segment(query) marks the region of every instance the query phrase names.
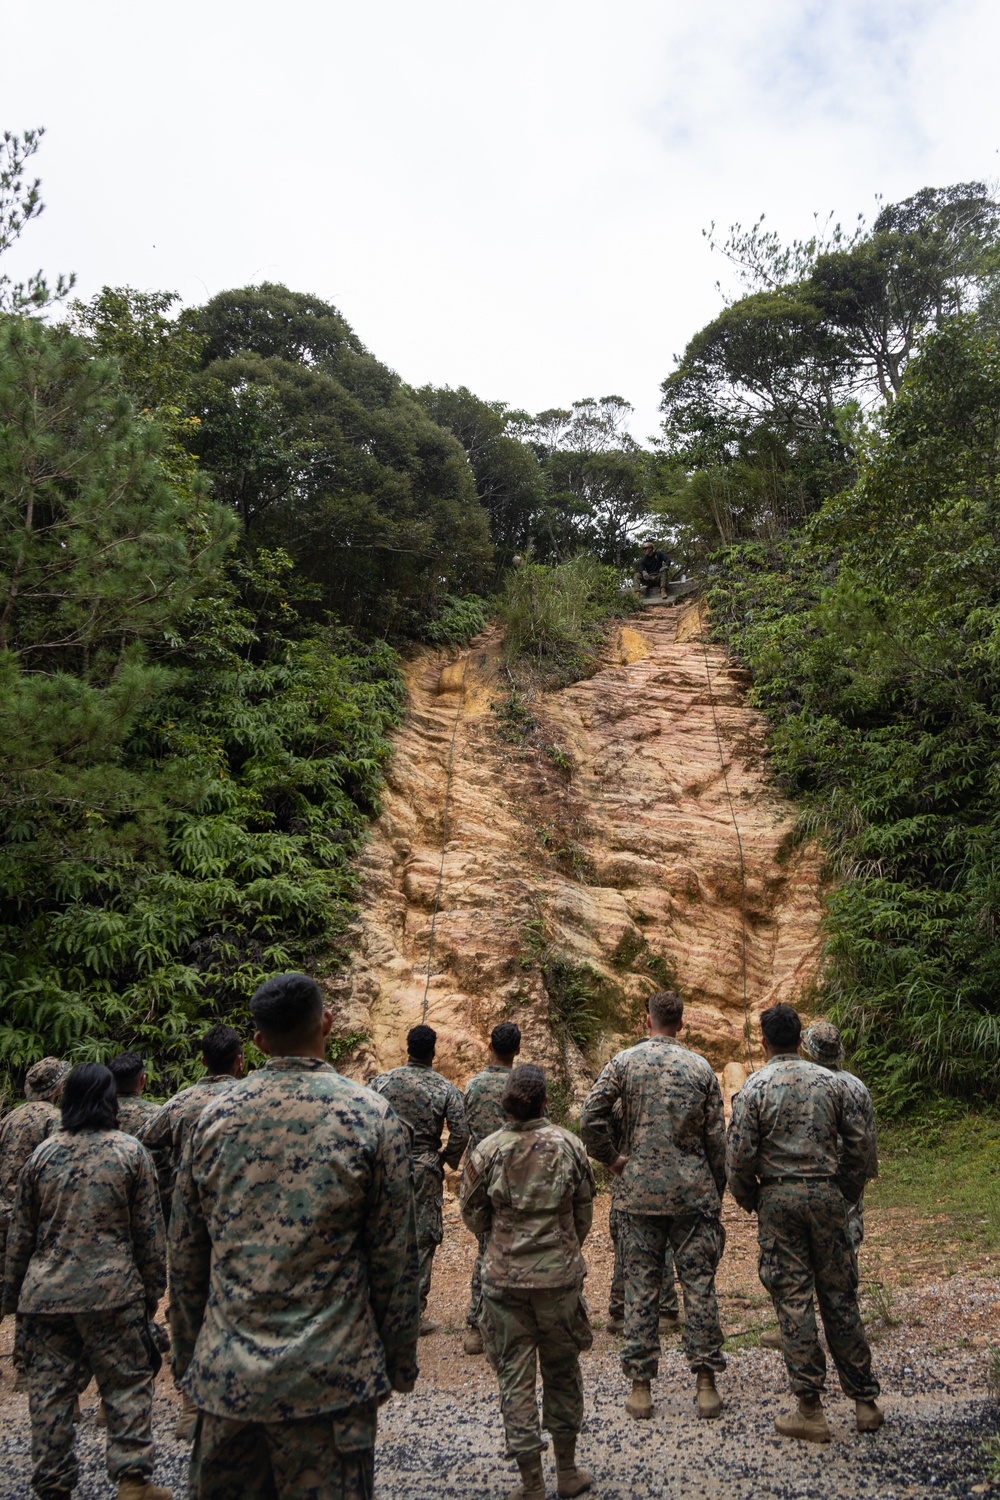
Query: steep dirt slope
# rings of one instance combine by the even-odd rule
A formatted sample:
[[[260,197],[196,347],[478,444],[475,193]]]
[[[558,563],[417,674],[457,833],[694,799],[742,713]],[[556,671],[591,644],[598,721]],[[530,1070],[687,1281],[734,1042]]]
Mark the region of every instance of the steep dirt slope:
[[[697,605],[652,608],[617,633],[607,666],[590,679],[538,697],[523,714],[497,719],[511,695],[497,631],[487,631],[460,654],[426,653],[408,666],[409,710],[396,739],[383,810],[362,860],[363,896],[357,958],[349,975],[334,987],[340,1035],[358,1038],[341,1065],[361,1077],[404,1060],[404,1033],[424,1016],[439,1032],[438,1066],[459,1082],[481,1066],[487,1034],[500,1019],[516,1019],[525,1035],[523,1056],[557,1073],[567,1094],[579,1094],[602,1061],[637,1032],[645,996],[670,981],[687,999],[687,1041],[707,1054],[730,1090],[741,1082],[747,1054],[742,961],[745,900],[748,1016],[777,1000],[794,998],[813,981],[819,959],[820,869],[816,852],[791,845],[794,811],[764,777],[761,721],[746,703],[746,682],[714,645],[707,648],[718,729],[744,855],[746,884],[743,896],[737,839],[723,778]],[[452,766],[446,842],[441,852],[449,754]],[[438,912],[428,981],[432,916],[439,883]]]

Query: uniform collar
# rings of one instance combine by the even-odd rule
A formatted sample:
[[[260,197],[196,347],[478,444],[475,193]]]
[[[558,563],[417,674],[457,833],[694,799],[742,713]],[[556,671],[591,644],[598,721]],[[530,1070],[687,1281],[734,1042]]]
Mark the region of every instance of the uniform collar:
[[[487,1065],[486,1069],[483,1071],[489,1071],[504,1072],[508,1073],[513,1071],[513,1065],[493,1064],[492,1063]]]
[[[265,1070],[280,1071],[335,1071],[330,1064],[323,1060],[312,1057],[281,1056],[269,1058],[264,1065]]]
[[[406,1066],[416,1068],[433,1071],[433,1063],[411,1058],[408,1058]]]
[[[547,1115],[524,1121],[510,1121],[509,1128],[518,1131],[525,1131],[534,1130],[552,1123]]]

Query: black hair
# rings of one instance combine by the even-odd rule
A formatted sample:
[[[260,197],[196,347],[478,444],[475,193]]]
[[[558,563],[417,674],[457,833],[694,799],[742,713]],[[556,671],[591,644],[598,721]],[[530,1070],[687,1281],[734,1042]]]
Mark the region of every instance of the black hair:
[[[516,1120],[530,1120],[541,1115],[546,1098],[547,1088],[545,1075],[540,1068],[532,1064],[525,1064],[513,1069],[501,1099],[501,1105],[505,1112]]]
[[[249,1007],[260,1032],[278,1039],[304,1039],[319,1023],[323,1010],[323,996],[319,986],[313,978],[301,973],[285,973],[274,976],[263,983],[252,996]]]
[[[128,1092],[138,1080],[144,1069],[145,1065],[142,1057],[134,1051],[124,1051],[114,1058],[106,1065],[113,1077],[117,1092]]]
[[[494,1053],[500,1057],[509,1057],[515,1055],[519,1049],[522,1038],[520,1028],[513,1022],[503,1022],[494,1027],[491,1034],[491,1046]]]
[[[209,1029],[201,1040],[201,1053],[210,1073],[215,1074],[224,1072],[231,1068],[236,1059],[243,1050],[243,1042],[237,1031],[229,1026],[218,1024]]]
[[[422,1062],[428,1062],[433,1059],[436,1047],[437,1034],[434,1029],[426,1025],[419,1025],[412,1028],[407,1035],[407,1050],[408,1056]]]
[[[683,1018],[684,1002],[676,992],[662,991],[651,995],[647,1001],[647,1010],[654,1025],[661,1028],[677,1027]]]
[[[62,1129],[71,1133],[89,1129],[100,1130],[113,1130],[118,1126],[116,1082],[110,1068],[94,1062],[75,1065],[66,1076],[60,1100]]]
[[[802,1028],[800,1019],[796,1011],[788,1004],[777,1004],[763,1011],[760,1018],[761,1030],[766,1041],[774,1048],[781,1050],[794,1050],[798,1045]]]

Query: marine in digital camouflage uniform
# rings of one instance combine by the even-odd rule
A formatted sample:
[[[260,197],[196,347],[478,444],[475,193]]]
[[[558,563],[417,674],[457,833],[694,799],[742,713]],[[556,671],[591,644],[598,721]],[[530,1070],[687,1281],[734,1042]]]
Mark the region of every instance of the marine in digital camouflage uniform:
[[[540,1457],[543,1447],[536,1400],[536,1356],[541,1369],[543,1392],[542,1426],[552,1434],[557,1462],[559,1496],[577,1495],[590,1487],[590,1475],[575,1466],[575,1442],[583,1420],[583,1388],[578,1354],[593,1343],[582,1287],[587,1269],[580,1250],[592,1223],[593,1174],[582,1143],[573,1134],[545,1119],[546,1081],[540,1070],[527,1064],[512,1071],[504,1096],[505,1110],[513,1118],[469,1153],[463,1175],[460,1206],[465,1224],[475,1234],[487,1237],[483,1266],[481,1323],[488,1359],[498,1374],[508,1457],[517,1459],[522,1480],[510,1500],[545,1500]]]
[[[469,1150],[507,1123],[501,1100],[521,1044],[521,1030],[513,1023],[505,1022],[493,1028],[491,1035],[490,1062],[486,1068],[469,1079],[464,1090],[463,1100],[470,1133]],[[469,1305],[466,1314],[467,1332],[464,1345],[466,1353],[483,1353],[483,1344],[479,1326],[482,1258],[486,1248],[486,1236],[480,1236],[472,1273]]]
[[[118,1128],[138,1138],[160,1108],[159,1104],[141,1097],[146,1083],[146,1071],[142,1058],[134,1052],[127,1051],[110,1060],[108,1066],[115,1080],[118,1099]]]
[[[421,1025],[411,1029],[407,1036],[408,1064],[375,1077],[368,1086],[385,1098],[411,1131],[411,1152],[420,1270],[421,1333],[431,1333],[438,1327],[426,1314],[434,1254],[443,1237],[443,1189],[444,1167],[457,1168],[470,1138],[462,1094],[456,1086],[432,1068],[437,1036],[431,1027]],[[445,1123],[448,1128],[447,1145],[442,1144]]]
[[[201,1412],[191,1460],[190,1495],[205,1500],[371,1500],[377,1406],[392,1390],[411,1391],[417,1374],[418,1273],[407,1133],[385,1100],[338,1074],[322,1057],[330,1025],[317,984],[303,975],[280,975],[264,984],[251,1000],[259,1046],[270,1054],[266,1065],[209,1102],[187,1139],[177,1179],[170,1229],[171,1321],[174,1376]]]
[[[32,1437],[33,1489],[46,1500],[69,1495],[79,1475],[74,1449],[74,1408],[78,1390],[93,1370],[107,1413],[107,1470],[122,1500],[169,1500],[170,1492],[151,1483],[154,1455],[151,1420],[155,1356],[147,1320],[166,1286],[164,1232],[151,1159],[134,1138],[113,1128],[115,1112],[114,1085],[109,1070],[93,1063],[75,1067],[64,1084],[62,1116],[65,1125],[38,1145],[21,1173],[9,1231],[2,1310],[21,1314],[26,1332]]]
[[[610,1194],[609,1231],[613,1248],[613,1269],[608,1312],[608,1325],[611,1332],[622,1332],[624,1327],[625,1283],[624,1265],[626,1213],[622,1205],[622,1177],[612,1173]],[[660,1333],[675,1331],[679,1323],[679,1306],[675,1277],[672,1250],[669,1243],[665,1251],[663,1273],[659,1302],[659,1329]],[[620,1153],[623,1146],[623,1108],[621,1098],[614,1105],[612,1123],[614,1148]]]
[[[60,1059],[46,1058],[32,1066],[25,1078],[25,1103],[15,1108],[0,1121],[0,1286],[3,1280],[6,1238],[20,1172],[36,1147],[59,1125],[60,1114],[56,1101],[69,1065]],[[16,1320],[13,1360],[16,1385],[22,1384],[25,1360],[22,1325]]]
[[[757,1212],[761,1281],[771,1296],[780,1327],[783,1355],[799,1408],[793,1416],[776,1418],[778,1432],[819,1442],[830,1441],[821,1399],[827,1369],[818,1336],[812,1295],[817,1297],[828,1344],[846,1394],[856,1400],[858,1430],[869,1431],[881,1425],[882,1415],[875,1402],[880,1386],[871,1374],[871,1355],[857,1305],[857,1267],[848,1232],[848,1205],[860,1196],[869,1162],[870,1144],[858,1111],[849,1105],[834,1073],[796,1055],[801,1025],[793,1009],[779,1004],[762,1013],[761,1024],[768,1060],[734,1097],[727,1152],[728,1184],[737,1202],[749,1212]]]
[[[843,1068],[844,1048],[840,1030],[831,1023],[819,1022],[808,1027],[802,1038],[802,1053],[808,1059],[832,1071],[844,1094],[846,1107],[857,1112],[865,1132],[868,1144],[865,1178],[866,1182],[877,1178],[879,1169],[876,1122],[873,1103],[870,1092],[860,1079]],[[864,1240],[864,1203],[863,1195],[856,1202],[848,1205],[848,1229],[853,1250],[856,1257]]]
[[[194,1084],[180,1091],[148,1117],[138,1130],[138,1138],[151,1154],[155,1165],[165,1222],[169,1223],[174,1184],[184,1145],[188,1134],[207,1104],[220,1093],[231,1087],[243,1071],[243,1045],[238,1033],[232,1027],[213,1026],[202,1040],[203,1061],[207,1073]]]
[[[649,998],[649,1039],[617,1054],[603,1069],[586,1099],[581,1116],[581,1136],[591,1156],[620,1175],[620,1199],[625,1215],[625,1335],[621,1355],[623,1369],[634,1384],[625,1408],[636,1418],[652,1415],[649,1383],[657,1375],[660,1349],[658,1323],[665,1257],[670,1248],[683,1293],[685,1314],[684,1349],[695,1379],[698,1415],[715,1418],[722,1409],[713,1377],[726,1366],[714,1277],[726,1241],[720,1213],[725,1180],[725,1131],[722,1095],[710,1063],[675,1039],[684,1014],[680,996],[665,991]],[[616,1146],[615,1105],[621,1100],[623,1148]]]

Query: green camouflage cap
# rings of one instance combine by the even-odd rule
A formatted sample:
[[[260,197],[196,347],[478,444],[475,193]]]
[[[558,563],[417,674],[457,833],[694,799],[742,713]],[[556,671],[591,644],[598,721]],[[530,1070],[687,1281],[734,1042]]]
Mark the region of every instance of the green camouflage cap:
[[[61,1059],[47,1056],[35,1064],[28,1071],[25,1081],[25,1097],[30,1101],[47,1100],[59,1084],[70,1065]]]
[[[840,1031],[833,1023],[820,1022],[812,1025],[805,1031],[801,1044],[802,1051],[808,1059],[828,1067],[834,1067],[842,1063],[845,1053]]]

